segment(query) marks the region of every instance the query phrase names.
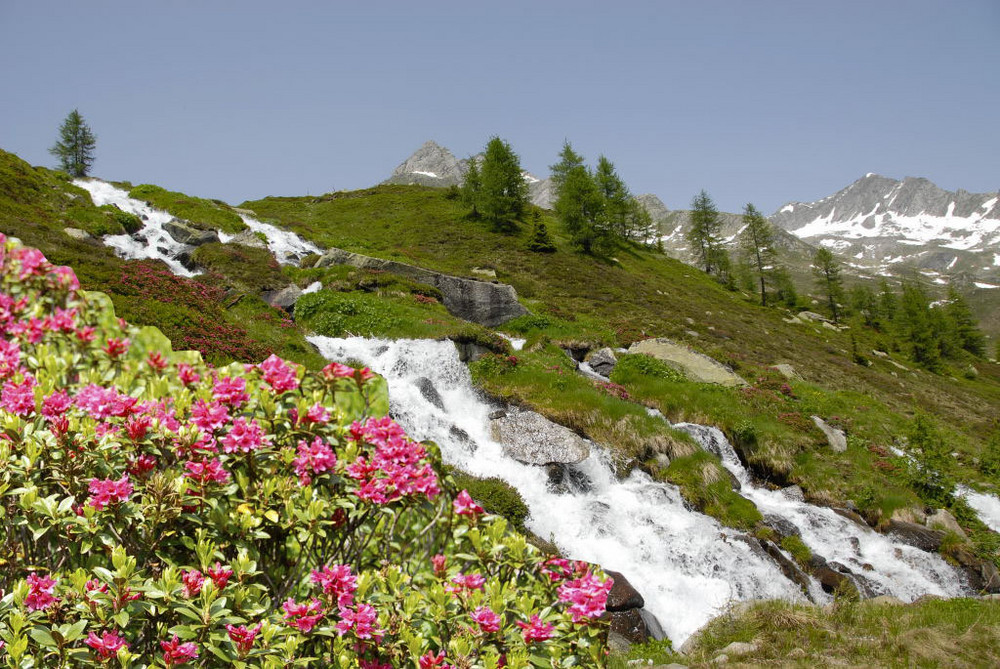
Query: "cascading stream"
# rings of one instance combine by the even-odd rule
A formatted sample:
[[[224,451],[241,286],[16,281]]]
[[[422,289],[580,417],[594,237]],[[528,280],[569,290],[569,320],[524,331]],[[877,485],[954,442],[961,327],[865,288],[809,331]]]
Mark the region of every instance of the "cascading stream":
[[[996,532],[1000,533],[1000,500],[997,496],[981,493],[963,485],[956,486],[956,494],[961,497],[964,497],[969,506],[975,510],[982,521],[991,529]]]
[[[894,540],[839,515],[832,510],[792,499],[777,491],[756,486],[731,445],[716,427],[681,423],[673,427],[688,433],[707,450],[719,456],[723,464],[742,484],[741,494],[754,503],[763,514],[777,516],[793,524],[801,533],[802,540],[814,552],[831,561],[839,562],[866,579],[884,594],[893,595],[905,601],[911,601],[924,594],[952,597],[967,595],[960,573],[939,556]]]
[[[615,478],[604,453],[595,448],[590,457],[573,468],[590,482],[572,493],[558,493],[550,489],[544,468],[524,465],[506,456],[489,431],[489,413],[497,408],[480,399],[452,343],[427,340],[336,339],[318,336],[308,338],[330,360],[362,362],[388,379],[392,414],[414,439],[429,439],[438,443],[445,461],[480,477],[500,477],[518,489],[532,512],[527,526],[539,536],[553,541],[568,557],[590,561],[624,573],[644,596],[647,610],[656,615],[670,639],[678,645],[731,601],[771,598],[806,601],[799,587],[785,578],[774,563],[754,553],[746,544],[732,537],[738,534],[704,515],[687,510],[677,488],[654,481],[638,470],[622,481]],[[428,392],[428,380],[438,396]]]

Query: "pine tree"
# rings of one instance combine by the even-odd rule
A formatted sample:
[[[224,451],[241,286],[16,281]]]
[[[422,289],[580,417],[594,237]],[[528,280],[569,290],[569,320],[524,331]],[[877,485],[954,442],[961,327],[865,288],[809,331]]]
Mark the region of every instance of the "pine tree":
[[[840,273],[840,264],[830,251],[825,248],[821,248],[816,251],[813,260],[813,272],[816,277],[817,285],[826,294],[828,303],[834,323],[839,323],[840,315],[838,304],[843,298],[843,285]]]
[[[50,153],[59,159],[59,167],[74,177],[86,177],[94,161],[94,151],[96,144],[96,138],[88,125],[76,109],[69,113],[59,129],[60,139],[49,149]]]
[[[704,189],[692,200],[692,209],[690,217],[690,227],[686,234],[686,238],[691,245],[695,256],[698,262],[708,274],[717,274],[718,264],[721,259],[719,233],[721,222],[719,214],[712,200]]]
[[[558,198],[554,205],[556,213],[570,237],[573,244],[585,252],[590,253],[604,246],[603,237],[605,233],[603,222],[604,199],[589,170],[581,165],[577,165],[567,172],[558,191]]]
[[[545,223],[540,220],[536,210],[534,218],[534,224],[532,236],[527,247],[530,251],[544,253],[551,253],[556,251],[556,246],[552,241],[547,229]]]
[[[624,182],[617,173],[612,162],[602,155],[598,158],[598,164],[594,176],[595,181],[604,199],[605,218],[612,233],[623,239],[629,239],[631,234],[630,205],[632,199],[628,189]]]
[[[471,207],[470,217],[475,219],[480,217],[478,209],[478,202],[481,195],[482,185],[481,175],[476,157],[470,157],[468,161],[468,167],[463,182],[461,192],[462,202],[467,206]]]
[[[951,285],[948,291],[948,300],[945,310],[949,324],[949,329],[955,338],[958,346],[968,352],[978,357],[982,357],[985,352],[985,337],[979,329],[965,298]]]
[[[740,244],[759,283],[761,302],[763,306],[767,306],[767,284],[771,279],[777,257],[774,247],[774,235],[770,224],[758,210],[749,202],[745,207],[743,217],[744,228],[740,236]]]
[[[523,176],[518,157],[506,141],[494,136],[487,144],[481,168],[481,185],[479,203],[479,210],[496,230],[505,231],[513,230],[523,214],[528,198],[528,188]]]
[[[902,291],[896,315],[896,326],[901,338],[909,344],[911,359],[935,372],[940,366],[940,350],[930,313],[930,304],[927,295],[919,285],[913,282],[907,281],[902,284]]]
[[[560,161],[550,167],[551,174],[550,178],[554,185],[558,198],[558,193],[570,171],[575,168],[585,166],[584,158],[573,150],[571,144],[566,140],[559,155]]]

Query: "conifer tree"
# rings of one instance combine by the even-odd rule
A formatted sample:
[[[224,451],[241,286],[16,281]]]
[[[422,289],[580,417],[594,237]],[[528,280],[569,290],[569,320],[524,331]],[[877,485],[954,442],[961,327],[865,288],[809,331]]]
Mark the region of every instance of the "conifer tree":
[[[623,239],[628,239],[631,235],[631,224],[630,215],[633,211],[630,205],[632,198],[627,187],[616,171],[612,162],[601,154],[598,160],[598,164],[594,176],[595,181],[604,199],[605,219],[612,233]]]
[[[556,213],[570,237],[573,244],[588,254],[605,246],[603,239],[605,232],[603,223],[604,209],[604,199],[592,175],[583,165],[577,165],[567,172],[558,191],[558,197],[554,205]]]
[[[472,218],[479,218],[478,201],[481,195],[482,184],[480,172],[477,159],[473,156],[468,159],[468,167],[464,177],[461,193],[462,202],[467,206],[471,207],[471,211],[469,215]]]
[[[74,109],[67,116],[59,129],[59,140],[48,151],[59,159],[59,168],[78,178],[87,176],[94,161],[94,151],[96,144],[96,138],[78,111]]]
[[[695,256],[698,262],[708,274],[718,274],[719,266],[725,252],[721,247],[719,236],[721,221],[720,215],[714,203],[706,191],[702,190],[692,201],[692,210],[690,216],[690,226],[686,234],[686,238],[691,245]]]
[[[479,202],[479,209],[482,214],[497,230],[506,231],[514,229],[524,210],[527,203],[528,189],[521,170],[519,159],[507,142],[495,136],[487,144],[480,173],[481,183]]]
[[[528,245],[529,251],[544,253],[551,253],[556,251],[556,246],[552,241],[544,222],[540,221],[540,217],[536,216],[534,222],[533,233]]]
[[[560,161],[550,167],[551,178],[558,196],[558,192],[570,171],[577,167],[582,167],[585,165],[583,157],[574,151],[569,141],[566,140],[559,155]]]
[[[919,285],[911,281],[907,281],[902,284],[902,291],[896,315],[896,326],[902,339],[909,344],[911,359],[933,371],[939,370],[940,365],[940,350],[930,313],[930,304],[927,295]]]
[[[985,352],[985,337],[979,329],[965,298],[951,285],[948,291],[948,299],[945,311],[949,324],[949,329],[960,348],[978,357],[982,357]]]
[[[744,228],[740,236],[740,243],[759,284],[761,302],[763,306],[767,306],[767,284],[771,281],[777,257],[774,247],[774,237],[771,225],[763,215],[749,202],[745,207],[743,217]]]
[[[838,304],[843,298],[843,283],[840,274],[840,264],[829,249],[821,248],[815,252],[812,265],[814,274],[816,276],[817,286],[825,293],[834,323],[839,323],[840,315]]]

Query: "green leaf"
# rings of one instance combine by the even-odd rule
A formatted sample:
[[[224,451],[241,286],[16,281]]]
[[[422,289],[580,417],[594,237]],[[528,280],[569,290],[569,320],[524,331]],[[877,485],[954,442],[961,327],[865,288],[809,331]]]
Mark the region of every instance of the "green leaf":
[[[81,619],[81,620],[68,627],[64,630],[62,632],[67,642],[72,642],[81,637],[88,623],[87,619]],[[121,625],[121,627],[125,627],[128,623]]]
[[[44,647],[55,647],[59,646],[52,636],[49,630],[43,627],[34,627],[29,633],[32,638],[38,643]]]

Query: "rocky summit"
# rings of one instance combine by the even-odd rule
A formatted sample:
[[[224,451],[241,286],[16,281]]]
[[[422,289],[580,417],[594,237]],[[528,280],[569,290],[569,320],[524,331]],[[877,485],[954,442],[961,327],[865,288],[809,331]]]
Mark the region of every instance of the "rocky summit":
[[[384,183],[411,185],[415,184],[438,187],[445,187],[453,185],[460,185],[464,176],[466,169],[465,161],[460,161],[447,149],[430,140],[424,143],[421,147],[395,169],[390,177]]]

